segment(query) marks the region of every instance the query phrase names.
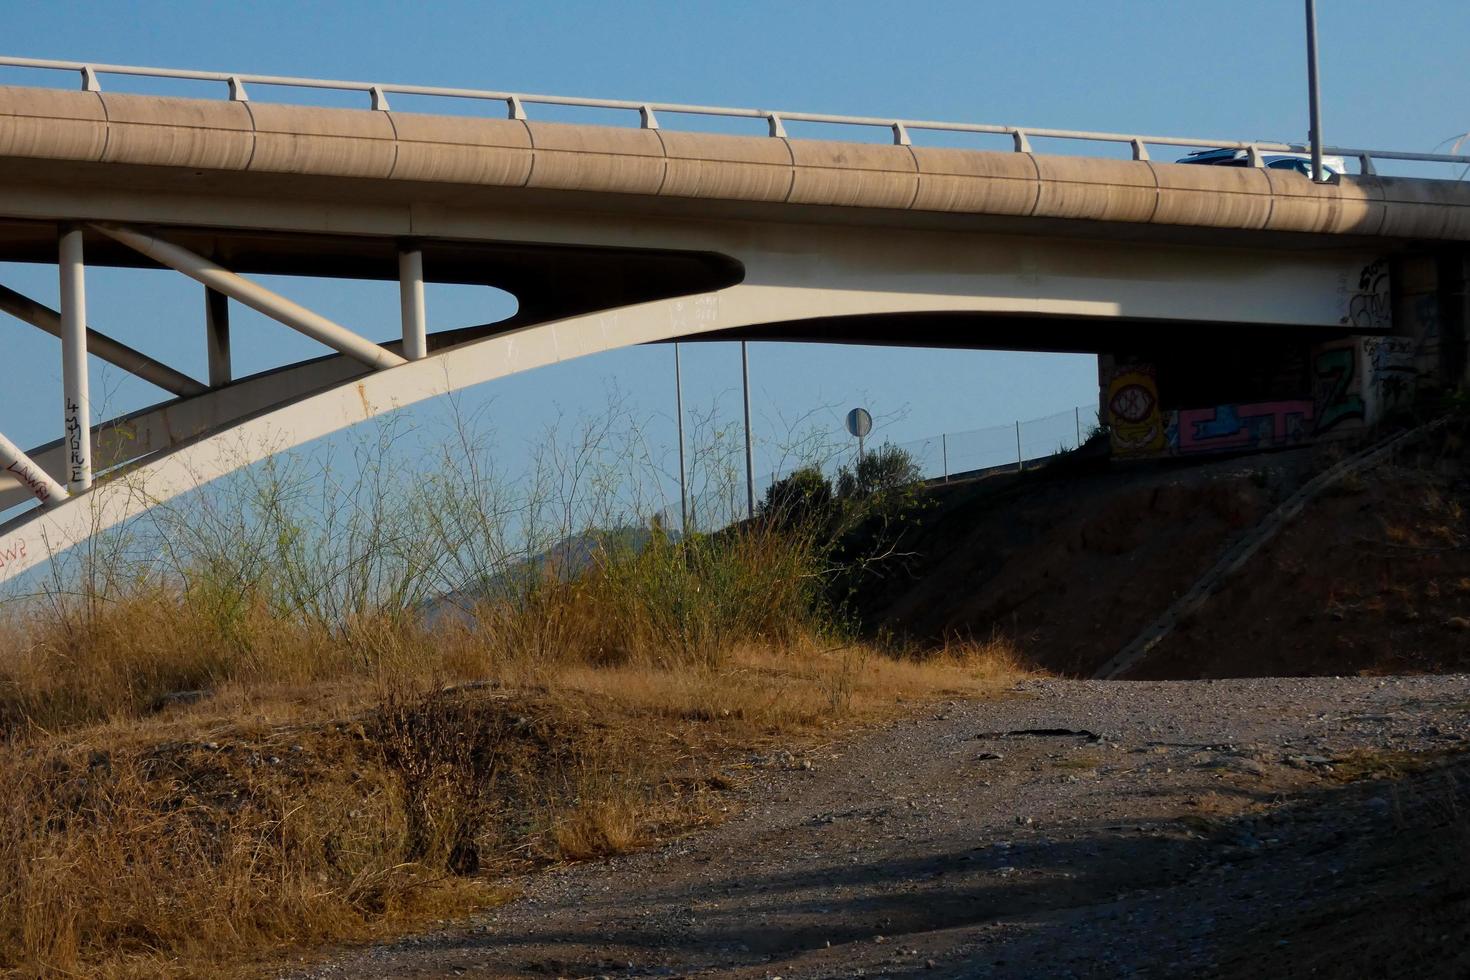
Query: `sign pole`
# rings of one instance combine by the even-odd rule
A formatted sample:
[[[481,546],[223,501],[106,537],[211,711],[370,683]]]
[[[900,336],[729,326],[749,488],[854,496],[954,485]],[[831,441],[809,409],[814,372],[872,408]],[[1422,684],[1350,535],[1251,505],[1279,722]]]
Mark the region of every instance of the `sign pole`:
[[[858,456],[859,464],[863,460],[865,451],[865,438],[872,430],[872,416],[865,408],[858,407],[851,410],[845,418],[845,425],[848,432],[858,440]]]

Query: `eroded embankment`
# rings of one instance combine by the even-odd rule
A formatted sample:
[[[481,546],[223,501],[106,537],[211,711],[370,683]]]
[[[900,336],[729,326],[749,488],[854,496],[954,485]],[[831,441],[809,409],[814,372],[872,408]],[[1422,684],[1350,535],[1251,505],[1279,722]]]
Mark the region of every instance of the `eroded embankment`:
[[[1010,481],[937,488],[933,507],[903,546],[913,554],[907,569],[872,589],[863,599],[867,622],[919,638],[1003,635],[1042,669],[1086,677],[1112,657],[1213,565],[1224,549],[1346,450],[1331,446],[1196,464],[1119,464],[1076,475],[1050,477],[1045,471]],[[1317,498],[1129,675],[1147,677],[1254,676],[1456,670],[1470,666],[1470,482],[1462,437],[1450,429],[1362,475],[1348,478]]]

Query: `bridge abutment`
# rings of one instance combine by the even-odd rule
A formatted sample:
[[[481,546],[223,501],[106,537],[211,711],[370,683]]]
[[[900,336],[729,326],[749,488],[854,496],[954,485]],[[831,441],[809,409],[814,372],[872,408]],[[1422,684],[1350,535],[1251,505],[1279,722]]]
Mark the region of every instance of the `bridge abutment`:
[[[1344,290],[1353,293],[1347,326],[1373,327],[1372,332],[1335,335],[1286,330],[1220,331],[1194,328],[1140,350],[1102,354],[1099,359],[1100,410],[1109,427],[1115,456],[1150,457],[1273,449],[1323,439],[1349,436],[1380,425],[1446,392],[1470,385],[1470,251],[1458,248],[1405,253],[1365,267],[1357,283],[1344,283]]]

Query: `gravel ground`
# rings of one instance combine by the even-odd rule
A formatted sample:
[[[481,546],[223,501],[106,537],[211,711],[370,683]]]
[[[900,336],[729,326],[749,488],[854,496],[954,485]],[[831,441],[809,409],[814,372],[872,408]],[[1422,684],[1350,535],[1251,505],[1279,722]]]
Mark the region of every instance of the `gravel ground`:
[[[1463,906],[1418,905],[1415,893],[1445,889],[1421,875],[1408,885],[1386,876],[1385,863],[1434,800],[1378,780],[1342,781],[1347,769],[1368,758],[1437,758],[1470,746],[1470,676],[1280,679],[1168,682],[1026,681],[1002,700],[930,706],[922,715],[826,748],[751,760],[736,770],[739,817],[640,854],[537,874],[521,882],[522,899],[444,932],[346,952],[299,977],[842,977],[1389,976],[1470,976]],[[1362,921],[1385,923],[1389,907],[1405,917],[1388,953],[1366,942]],[[1303,948],[1312,937],[1335,928],[1332,948]],[[1454,883],[1470,887],[1463,863],[1445,862]],[[1413,950],[1412,965],[1396,970],[1388,960]]]

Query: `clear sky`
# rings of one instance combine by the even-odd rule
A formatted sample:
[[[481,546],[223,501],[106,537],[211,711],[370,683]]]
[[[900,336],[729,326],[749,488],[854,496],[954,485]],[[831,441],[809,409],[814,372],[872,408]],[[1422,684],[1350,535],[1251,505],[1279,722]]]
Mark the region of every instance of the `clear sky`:
[[[1230,4],[1166,0],[1036,0],[1032,3],[851,0],[684,2],[313,2],[9,2],[0,54],[635,99],[1225,138],[1304,139],[1307,125],[1301,0],[1236,0]],[[761,469],[788,420],[827,405],[817,416],[837,434],[845,408],[865,403],[884,424],[879,433],[899,441],[1037,416],[1096,399],[1092,357],[981,352],[904,351],[763,344],[751,348]],[[1461,0],[1410,0],[1397,4],[1319,0],[1325,135],[1333,143],[1427,152],[1470,126],[1470,5]],[[614,381],[653,422],[651,437],[672,444],[671,351],[656,347],[613,353],[499,382],[473,397],[491,398],[501,431],[537,431],[557,412],[597,411]],[[91,325],[202,377],[203,357],[200,287],[171,273],[97,270],[88,275]],[[0,429],[25,446],[60,435],[58,342],[14,321],[0,322],[0,349],[9,376],[0,401]],[[267,284],[368,335],[388,337],[398,330],[396,285],[276,279]],[[738,413],[738,355],[732,344],[686,346],[686,392],[695,405],[721,396],[726,415]],[[242,373],[320,352],[310,342],[236,307],[236,366]],[[512,309],[507,297],[489,290],[439,286],[429,292],[430,329],[484,322]],[[155,392],[93,362],[94,398],[120,411],[156,400]],[[0,282],[55,304],[55,268],[0,265]],[[216,90],[107,78],[108,88],[199,95]],[[0,70],[0,82],[37,82],[36,74]]]

